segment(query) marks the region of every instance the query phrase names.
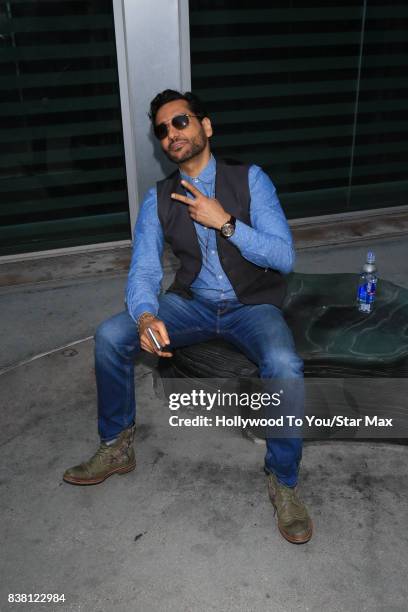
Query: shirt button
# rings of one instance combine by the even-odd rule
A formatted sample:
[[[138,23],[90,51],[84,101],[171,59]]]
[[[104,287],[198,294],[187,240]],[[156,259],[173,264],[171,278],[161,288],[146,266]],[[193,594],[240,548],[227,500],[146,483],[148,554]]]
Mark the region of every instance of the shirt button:
[[[198,184],[199,180],[198,178],[194,178],[193,180],[196,184],[197,182]]]
[[[218,277],[221,281],[222,278],[222,275],[218,275]]]
[[[211,250],[211,254],[215,255],[213,254],[215,254],[215,250]]]

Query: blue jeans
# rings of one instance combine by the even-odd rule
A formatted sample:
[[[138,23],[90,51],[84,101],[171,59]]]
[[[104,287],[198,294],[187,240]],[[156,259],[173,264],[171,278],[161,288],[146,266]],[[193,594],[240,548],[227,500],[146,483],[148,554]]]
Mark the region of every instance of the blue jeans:
[[[219,337],[235,345],[251,360],[258,365],[260,378],[300,379],[297,384],[303,384],[303,362],[296,353],[292,336],[279,308],[269,304],[245,305],[236,300],[214,302],[196,298],[189,301],[172,292],[160,296],[158,317],[165,323],[171,343],[175,348],[205,341]],[[103,322],[97,329],[95,336],[95,365],[98,400],[98,423],[101,440],[106,442],[113,439],[134,422],[136,409],[134,378],[134,360],[141,351],[137,327],[128,312],[124,311]],[[267,438],[266,445],[265,469],[276,474],[279,480],[289,486],[295,486],[302,453],[302,438]],[[304,409],[298,406],[294,413],[300,414]]]

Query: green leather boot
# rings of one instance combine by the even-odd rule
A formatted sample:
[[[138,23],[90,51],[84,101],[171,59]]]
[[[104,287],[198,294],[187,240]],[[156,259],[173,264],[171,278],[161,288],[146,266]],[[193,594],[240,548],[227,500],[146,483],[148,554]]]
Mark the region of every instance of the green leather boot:
[[[296,487],[292,488],[280,483],[274,474],[268,473],[268,489],[270,498],[274,506],[278,521],[278,527],[280,532],[285,539],[292,543],[300,544],[305,543],[312,537],[313,525],[305,505],[299,498],[297,494]]]
[[[118,438],[113,444],[109,445],[102,443],[94,455],[87,461],[66,470],[63,476],[63,480],[71,484],[84,485],[99,484],[114,473],[125,473],[133,470],[136,466],[135,453],[132,445],[135,431],[135,425],[123,431],[122,431]]]

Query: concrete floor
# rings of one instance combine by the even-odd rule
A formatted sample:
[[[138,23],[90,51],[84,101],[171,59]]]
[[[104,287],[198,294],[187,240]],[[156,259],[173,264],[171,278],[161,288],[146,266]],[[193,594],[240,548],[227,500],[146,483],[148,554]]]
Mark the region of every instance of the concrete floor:
[[[276,527],[262,470],[263,448],[243,438],[236,429],[175,429],[168,426],[168,411],[154,392],[152,361],[147,358],[136,366],[138,407],[136,446],[138,470],[93,487],[73,487],[60,481],[65,468],[87,457],[97,446],[95,391],[92,357],[92,336],[97,323],[122,308],[126,274],[96,270],[94,276],[3,287],[0,291],[1,358],[0,393],[3,417],[0,435],[3,457],[0,476],[1,508],[0,610],[37,610],[39,604],[7,604],[7,593],[65,593],[65,604],[48,604],[48,610],[96,612],[156,612],[298,611],[353,612],[357,610],[397,612],[408,608],[406,515],[408,510],[406,471],[407,446],[366,442],[305,442],[300,489],[315,522],[315,536],[306,546],[296,547],[283,540]],[[406,237],[339,247],[302,250],[295,268],[302,272],[358,272],[368,248],[375,248],[381,276],[408,288],[408,265]]]

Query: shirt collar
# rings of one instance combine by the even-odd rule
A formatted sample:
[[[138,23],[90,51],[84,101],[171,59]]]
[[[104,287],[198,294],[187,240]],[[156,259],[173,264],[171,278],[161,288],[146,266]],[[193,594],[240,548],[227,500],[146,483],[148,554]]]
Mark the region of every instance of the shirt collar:
[[[182,178],[188,180],[194,178],[198,178],[202,182],[208,183],[212,183],[214,180],[216,172],[216,161],[212,153],[209,161],[205,167],[197,177],[192,177],[180,171]]]

